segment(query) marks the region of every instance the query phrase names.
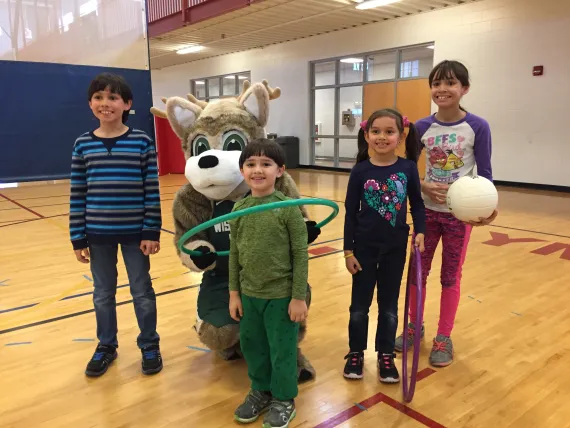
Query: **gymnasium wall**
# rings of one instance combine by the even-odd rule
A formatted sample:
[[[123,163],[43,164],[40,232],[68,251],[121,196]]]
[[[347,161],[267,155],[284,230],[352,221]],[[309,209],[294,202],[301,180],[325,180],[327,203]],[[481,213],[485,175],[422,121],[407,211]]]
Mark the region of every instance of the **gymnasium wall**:
[[[273,46],[152,71],[153,101],[156,106],[162,106],[160,97],[186,94],[189,90],[189,79],[251,70],[252,80],[268,79],[271,85],[281,87],[283,95],[273,102],[267,131],[285,135],[297,135],[301,140],[301,164],[309,164],[309,61],[430,42],[435,42],[434,63],[447,59],[459,59],[468,66],[472,75],[472,89],[462,102],[466,108],[486,118],[491,124],[494,142],[493,164],[495,179],[505,181],[570,186],[570,177],[563,165],[570,157],[570,135],[565,129],[570,93],[570,57],[567,50],[570,37],[570,2],[558,0],[485,0],[473,3]],[[545,65],[545,74],[541,77],[532,77],[533,65]]]
[[[8,0],[0,4],[0,77],[4,102],[0,106],[0,181],[7,182],[69,178],[71,165],[71,152],[75,139],[81,134],[97,127],[98,123],[88,106],[87,91],[90,82],[97,74],[107,71],[123,75],[132,87],[134,96],[133,107],[127,123],[154,136],[153,117],[148,111],[153,102],[149,67],[144,0],[38,0],[34,2]]]

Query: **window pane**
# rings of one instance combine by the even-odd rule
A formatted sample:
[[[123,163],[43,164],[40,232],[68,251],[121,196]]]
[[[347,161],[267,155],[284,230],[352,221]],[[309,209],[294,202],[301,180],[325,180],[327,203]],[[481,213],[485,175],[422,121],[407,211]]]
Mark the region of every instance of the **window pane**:
[[[217,97],[220,95],[219,78],[214,78],[212,79],[208,79],[208,85],[209,97]]]
[[[370,55],[367,62],[368,77],[368,81],[388,80],[392,80],[396,78],[396,72],[397,52],[392,52],[390,53],[382,53]]]
[[[314,64],[314,76],[315,80],[314,85],[316,86],[335,85],[335,61],[331,62],[318,63]]]
[[[233,95],[237,95],[235,86],[236,76],[234,75],[230,75],[228,76],[224,76],[223,81],[223,94],[224,96]]]
[[[358,152],[358,146],[357,139],[339,139],[339,168],[351,168],[355,165],[356,156]]]
[[[315,150],[315,156],[314,165],[325,166],[330,167],[334,167],[334,139],[330,138],[319,138],[314,140]]]
[[[400,78],[424,78],[428,77],[433,66],[433,58],[434,50],[426,47],[421,47],[419,48],[415,48],[403,50],[401,54],[400,74]]]
[[[195,94],[196,98],[203,98],[206,96],[205,87],[205,81],[201,80],[196,80],[195,82],[194,80]]]
[[[315,127],[320,130],[316,132],[320,135],[334,135],[334,115],[335,93],[335,89],[331,88],[332,89],[325,89],[315,90]]]
[[[355,83],[363,81],[364,58],[360,57],[348,57],[340,60],[340,83]]]
[[[358,135],[359,125],[362,120],[362,86],[354,86],[340,88],[339,123],[339,135]]]

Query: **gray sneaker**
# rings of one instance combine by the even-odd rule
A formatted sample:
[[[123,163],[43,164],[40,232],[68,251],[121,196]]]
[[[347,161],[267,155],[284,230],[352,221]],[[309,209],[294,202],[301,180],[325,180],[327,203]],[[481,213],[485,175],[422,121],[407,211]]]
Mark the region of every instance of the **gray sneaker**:
[[[255,422],[262,413],[268,410],[271,403],[272,398],[270,394],[254,390],[251,390],[242,404],[238,407],[234,413],[234,419],[243,424]]]
[[[289,423],[295,418],[296,414],[295,404],[293,400],[288,401],[284,401],[272,400],[269,411],[266,415],[264,419],[263,428],[285,428],[289,427]]]
[[[411,321],[408,325],[407,338],[407,344],[409,350],[413,347],[413,340],[415,332],[415,325]],[[395,345],[395,349],[398,353],[403,351],[403,335],[396,338]],[[422,323],[421,334],[421,338],[423,338],[425,334],[425,328]]]
[[[451,340],[449,337],[442,335],[437,335],[433,342],[433,347],[429,359],[430,364],[436,367],[444,367],[448,366],[452,363],[453,359],[453,345]]]

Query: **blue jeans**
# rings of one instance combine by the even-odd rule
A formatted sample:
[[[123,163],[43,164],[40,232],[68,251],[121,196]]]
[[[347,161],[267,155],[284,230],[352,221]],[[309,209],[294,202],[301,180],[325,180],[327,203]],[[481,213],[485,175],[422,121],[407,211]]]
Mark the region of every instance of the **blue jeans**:
[[[117,267],[118,245],[114,244],[105,245],[97,244],[89,246],[91,270],[94,282],[94,292],[93,299],[95,310],[97,326],[97,335],[100,345],[111,345],[118,348],[117,333],[116,295],[117,283]],[[157,317],[156,297],[153,289],[149,271],[150,267],[149,256],[145,256],[141,250],[139,244],[121,245],[121,250],[126,267],[137,320],[140,329],[140,333],[137,339],[137,344],[141,349],[151,345],[157,345],[160,337],[156,331]]]

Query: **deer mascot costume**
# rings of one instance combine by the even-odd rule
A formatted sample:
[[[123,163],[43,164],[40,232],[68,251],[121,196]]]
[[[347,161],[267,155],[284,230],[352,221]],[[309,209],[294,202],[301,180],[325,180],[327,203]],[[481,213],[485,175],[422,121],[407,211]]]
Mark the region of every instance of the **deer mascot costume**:
[[[202,256],[191,256],[178,250],[177,243],[184,233],[201,223],[231,212],[235,202],[243,198],[250,191],[240,172],[238,161],[242,150],[253,139],[266,137],[265,127],[268,121],[270,100],[280,97],[280,88],[271,89],[266,82],[251,84],[245,81],[241,95],[234,98],[226,98],[210,103],[198,100],[190,94],[187,99],[176,97],[162,100],[167,104],[165,112],[152,107],[151,112],[156,116],[167,118],[173,130],[181,140],[183,152],[186,160],[185,175],[189,182],[179,189],[173,203],[175,234],[174,240],[180,261],[193,271],[203,272],[197,302],[197,319],[194,327],[202,343],[226,360],[240,358],[239,335],[239,324],[231,318],[229,312],[228,257],[218,257],[211,252],[229,250],[229,224],[221,223],[198,234],[186,241],[185,248],[202,252]],[[277,181],[275,188],[290,198],[300,198],[299,191],[289,174],[285,173]],[[316,371],[298,347],[298,381],[312,380]],[[310,242],[314,241],[320,232],[313,221],[309,221],[304,207],[300,207],[306,222]],[[300,326],[298,343],[302,341],[306,332],[306,320]],[[310,306],[311,290],[308,284],[307,306]]]

